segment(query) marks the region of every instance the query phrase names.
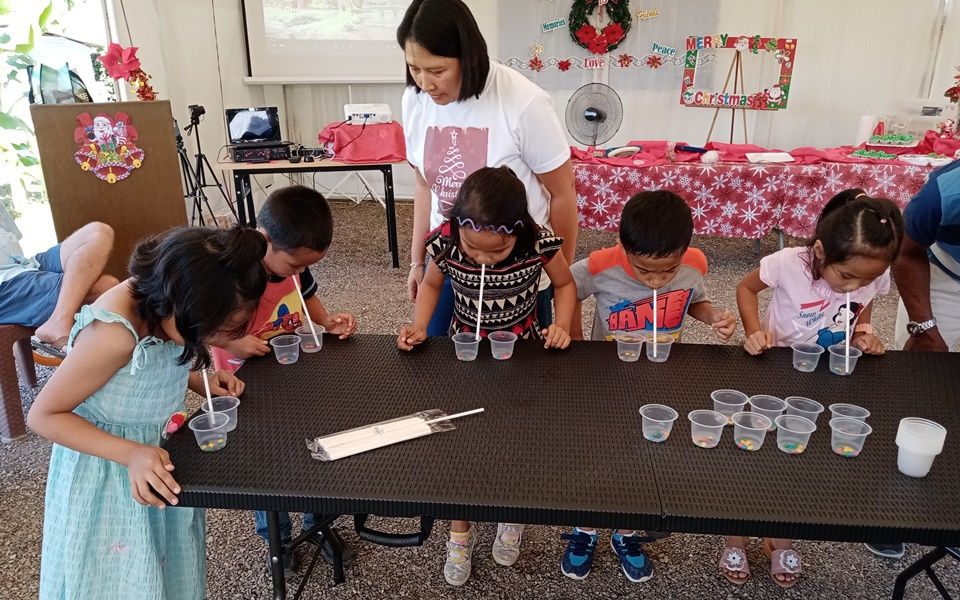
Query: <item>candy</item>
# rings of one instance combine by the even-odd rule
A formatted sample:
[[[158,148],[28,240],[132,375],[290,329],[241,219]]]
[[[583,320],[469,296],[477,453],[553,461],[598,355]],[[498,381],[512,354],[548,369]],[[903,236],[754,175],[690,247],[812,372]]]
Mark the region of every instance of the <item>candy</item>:
[[[788,453],[798,454],[804,452],[806,445],[798,442],[786,442],[779,445],[780,449]]]
[[[758,449],[759,445],[753,439],[745,437],[741,437],[736,440],[736,444],[738,448],[749,451],[754,451]]]
[[[834,447],[834,452],[840,456],[849,457],[854,457],[858,455],[860,451],[853,447],[849,445],[841,445]]]
[[[694,439],[694,443],[698,446],[704,448],[711,448],[716,446],[717,442],[717,438],[713,436],[705,435]]]
[[[669,434],[664,431],[660,430],[655,430],[644,433],[644,437],[650,441],[660,442],[665,440],[668,438]]]

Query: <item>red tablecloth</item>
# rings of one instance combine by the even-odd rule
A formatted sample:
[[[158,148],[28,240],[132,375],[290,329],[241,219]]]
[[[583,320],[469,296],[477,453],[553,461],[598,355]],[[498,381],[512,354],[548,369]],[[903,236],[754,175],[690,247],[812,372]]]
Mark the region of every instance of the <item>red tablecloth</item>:
[[[645,190],[664,189],[674,191],[688,202],[693,213],[695,234],[756,239],[765,237],[774,227],[799,238],[812,235],[816,218],[825,203],[836,193],[846,188],[862,188],[870,195],[889,198],[902,207],[920,190],[932,168],[896,164],[826,163],[799,165],[767,164],[721,164],[681,163],[646,167],[597,164],[574,162],[580,227],[616,231],[623,204],[635,193]]]

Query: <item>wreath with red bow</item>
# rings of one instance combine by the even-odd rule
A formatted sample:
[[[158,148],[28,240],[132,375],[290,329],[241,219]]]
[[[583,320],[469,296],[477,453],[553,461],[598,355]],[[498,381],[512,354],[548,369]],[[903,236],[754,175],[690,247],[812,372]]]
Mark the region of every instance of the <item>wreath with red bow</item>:
[[[624,39],[632,24],[632,18],[629,7],[629,0],[574,0],[568,20],[570,34],[574,42],[592,53],[600,55],[605,54],[617,48]],[[589,17],[596,12],[601,10],[605,11],[610,21],[606,26],[600,29],[589,22]]]

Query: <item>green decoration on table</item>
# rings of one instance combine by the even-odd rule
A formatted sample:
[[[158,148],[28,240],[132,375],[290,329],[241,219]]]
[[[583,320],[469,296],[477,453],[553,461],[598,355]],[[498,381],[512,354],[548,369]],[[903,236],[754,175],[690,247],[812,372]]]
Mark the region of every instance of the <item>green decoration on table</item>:
[[[895,159],[896,155],[885,152],[884,151],[860,149],[855,151],[850,154],[851,157],[873,159],[880,159],[884,160]]]
[[[629,7],[629,0],[575,0],[572,5],[568,21],[572,40],[579,46],[584,48],[595,54],[602,55],[616,49],[625,38],[632,25],[632,18]],[[589,22],[589,17],[601,10],[605,12],[610,22],[600,30]]]
[[[903,145],[905,146],[913,144],[915,140],[913,136],[908,134],[886,134],[882,135],[875,135],[870,138],[868,143],[873,144],[898,145]]]

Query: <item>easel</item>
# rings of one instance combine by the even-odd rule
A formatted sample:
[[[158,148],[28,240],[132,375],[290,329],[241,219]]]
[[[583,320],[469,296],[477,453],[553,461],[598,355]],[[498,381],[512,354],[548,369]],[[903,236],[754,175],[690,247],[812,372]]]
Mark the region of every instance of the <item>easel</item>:
[[[745,93],[744,84],[743,68],[740,50],[736,50],[725,80],[721,94],[726,94],[730,79],[732,73],[734,77],[734,80],[732,93],[738,93],[738,86],[741,94]],[[709,142],[715,127],[720,110],[725,107],[718,106],[715,111],[705,143]],[[731,121],[729,143],[733,143],[735,124],[735,119],[737,108],[734,107],[727,110],[731,110]],[[744,136],[744,144],[749,143],[748,139],[746,117],[746,108],[741,108],[742,116]]]

